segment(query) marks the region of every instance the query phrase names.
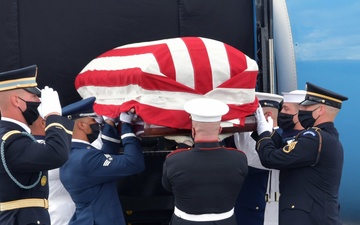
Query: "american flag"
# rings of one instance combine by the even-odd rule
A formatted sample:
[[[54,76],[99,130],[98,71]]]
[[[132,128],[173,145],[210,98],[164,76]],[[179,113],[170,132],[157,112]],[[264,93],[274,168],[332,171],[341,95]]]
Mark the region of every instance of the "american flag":
[[[258,101],[255,95],[255,89],[258,70],[257,63],[240,51],[222,42],[206,38],[196,37],[183,37],[131,44],[118,47],[104,53],[93,60],[80,72],[75,81],[75,87],[82,98],[93,96],[97,97],[93,108],[97,114],[115,117],[133,107],[145,123],[161,126],[183,129],[191,129],[189,115],[184,111],[183,106],[186,101],[201,97],[207,97],[220,100],[229,105],[230,111],[221,119],[232,126],[244,126],[245,117],[256,111]]]

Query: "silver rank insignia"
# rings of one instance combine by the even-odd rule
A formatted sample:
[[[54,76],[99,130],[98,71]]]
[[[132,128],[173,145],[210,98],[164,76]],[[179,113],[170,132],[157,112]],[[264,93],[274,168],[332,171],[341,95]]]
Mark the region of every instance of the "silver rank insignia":
[[[103,155],[107,158],[106,159],[103,164],[104,168],[106,166],[109,166],[113,159],[111,155],[107,154],[105,154]]]

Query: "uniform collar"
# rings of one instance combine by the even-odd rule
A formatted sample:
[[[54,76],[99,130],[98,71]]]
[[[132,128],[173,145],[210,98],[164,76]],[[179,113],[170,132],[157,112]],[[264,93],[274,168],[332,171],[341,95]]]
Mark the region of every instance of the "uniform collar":
[[[313,127],[323,128],[326,128],[335,127],[333,122],[326,122],[319,124]]]
[[[86,141],[78,139],[72,139],[71,142],[76,143],[81,143],[85,144],[90,145],[90,143]]]
[[[221,148],[221,146],[219,142],[196,142],[195,144],[195,148]]]
[[[96,149],[96,148],[92,146],[89,142],[78,139],[72,139],[71,146],[71,147],[80,148],[95,149]]]
[[[1,120],[6,121],[17,124],[18,125],[22,127],[26,132],[31,133],[31,129],[25,124],[16,120],[6,117],[1,117]]]

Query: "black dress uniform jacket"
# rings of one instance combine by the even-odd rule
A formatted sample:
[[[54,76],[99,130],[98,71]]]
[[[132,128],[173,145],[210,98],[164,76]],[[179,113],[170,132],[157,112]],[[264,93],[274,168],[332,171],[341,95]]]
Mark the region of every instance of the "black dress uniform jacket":
[[[196,214],[223,213],[231,210],[234,206],[237,197],[248,171],[246,155],[241,151],[236,149],[221,147],[218,142],[203,142],[201,143],[195,143],[195,148],[183,149],[177,150],[168,155],[164,163],[162,183],[165,188],[173,193],[175,198],[175,206],[182,211],[188,214]],[[236,224],[235,215],[228,219],[212,222],[194,222],[182,220],[174,215],[171,224],[195,224],[197,223],[205,225],[210,224],[223,224],[229,225]]]
[[[339,213],[338,195],[343,165],[343,147],[339,140],[339,135],[337,130],[332,122],[327,122],[312,128],[305,130],[298,134],[294,141],[290,143],[281,149],[276,149],[268,131],[261,134],[257,142],[257,148],[262,164],[266,167],[280,169],[280,184],[279,225],[337,225],[341,224]]]
[[[72,122],[60,116],[48,116],[46,121],[48,129],[46,130],[45,145],[37,142],[27,135],[19,132],[26,132],[22,127],[17,124],[7,121],[0,121],[0,137],[4,139],[4,135],[10,131],[21,131],[9,136],[3,144],[3,139],[1,139],[1,144],[4,145],[4,155],[2,155],[2,163],[0,163],[0,178],[1,182],[0,189],[0,203],[16,200],[32,198],[47,199],[49,192],[47,174],[47,170],[59,167],[67,161],[68,157],[68,152],[70,148]],[[29,225],[33,224],[50,225],[50,219],[47,209],[40,207],[30,207],[26,208],[2,211],[0,213],[0,225]],[[7,167],[11,174],[21,185],[28,186],[36,184],[34,187],[27,189],[22,188],[12,180],[6,171]],[[40,182],[36,183],[40,176]]]

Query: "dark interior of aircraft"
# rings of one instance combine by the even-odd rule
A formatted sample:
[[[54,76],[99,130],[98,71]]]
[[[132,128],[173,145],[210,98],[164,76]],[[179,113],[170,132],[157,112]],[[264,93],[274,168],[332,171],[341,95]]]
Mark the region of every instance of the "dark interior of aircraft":
[[[74,79],[88,63],[99,55],[113,48],[127,44],[176,37],[195,36],[206,37],[224,42],[240,50],[250,57],[256,59],[259,65],[258,86],[260,90],[267,91],[268,53],[266,41],[271,35],[271,13],[268,8],[268,1],[210,0],[131,0],[104,0],[100,1],[94,0],[14,1],[0,0],[0,71],[6,71],[34,64],[38,65],[38,85],[41,89],[46,85],[54,88],[58,92],[63,106],[81,99],[74,86]],[[146,172],[119,180],[118,188],[126,219],[129,224],[168,224],[173,208],[172,195],[163,189],[161,183],[162,163],[166,155],[174,147],[174,143],[168,141],[161,137],[143,138],[142,144],[146,155]]]

